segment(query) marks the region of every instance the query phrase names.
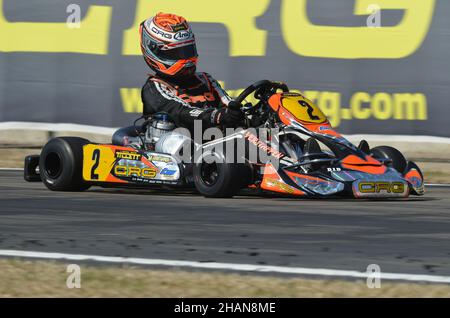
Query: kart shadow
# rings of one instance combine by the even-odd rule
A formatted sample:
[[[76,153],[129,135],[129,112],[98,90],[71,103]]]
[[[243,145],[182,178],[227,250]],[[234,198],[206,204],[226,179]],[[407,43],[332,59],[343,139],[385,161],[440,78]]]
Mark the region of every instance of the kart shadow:
[[[250,190],[242,190],[239,194],[234,197],[234,199],[259,199],[263,198],[270,199],[275,199],[278,201],[299,201],[303,200],[308,201],[325,201],[354,202],[420,202],[441,200],[440,198],[432,197],[420,197],[398,198],[369,198],[363,199],[345,198],[340,196],[320,197],[300,197],[288,195]],[[158,187],[152,188],[92,188],[87,191],[94,193],[122,194],[145,195],[176,196],[190,196],[203,197],[195,188],[174,188],[162,186]]]
[[[146,195],[156,195],[179,196],[184,196],[188,195],[193,196],[202,196],[194,189],[177,189],[162,187],[156,188],[144,188],[146,189],[138,188],[92,188],[87,191],[94,193],[120,194]]]

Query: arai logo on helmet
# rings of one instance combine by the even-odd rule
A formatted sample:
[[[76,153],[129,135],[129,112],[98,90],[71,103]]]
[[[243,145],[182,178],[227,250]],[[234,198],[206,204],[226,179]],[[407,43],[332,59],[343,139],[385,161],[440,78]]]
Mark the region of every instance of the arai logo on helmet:
[[[181,32],[177,32],[174,36],[174,39],[177,40],[183,40],[191,38],[191,32],[187,31],[179,31]]]

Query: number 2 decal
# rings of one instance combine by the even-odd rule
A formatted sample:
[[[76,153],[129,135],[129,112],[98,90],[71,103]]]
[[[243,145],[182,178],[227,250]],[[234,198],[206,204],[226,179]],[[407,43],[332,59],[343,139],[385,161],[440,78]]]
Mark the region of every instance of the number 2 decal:
[[[307,112],[311,120],[318,120],[321,118],[317,117],[319,116],[313,115],[314,108],[305,101],[304,100],[300,100],[299,103],[302,106],[308,108]]]
[[[100,151],[99,149],[95,149],[93,152],[92,160],[94,160],[94,165],[92,166],[91,173],[91,180],[97,180],[99,179],[99,175],[96,172],[97,167],[98,169],[100,158]]]

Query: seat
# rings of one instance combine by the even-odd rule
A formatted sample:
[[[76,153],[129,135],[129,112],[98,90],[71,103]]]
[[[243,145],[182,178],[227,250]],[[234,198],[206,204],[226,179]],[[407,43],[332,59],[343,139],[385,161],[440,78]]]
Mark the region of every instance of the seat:
[[[365,140],[361,140],[358,146],[358,149],[365,153],[366,154],[370,154],[370,147],[367,141]]]
[[[312,155],[316,154],[320,155],[323,154],[322,150],[319,144],[316,139],[312,138],[310,138],[305,142],[304,149],[304,155]]]

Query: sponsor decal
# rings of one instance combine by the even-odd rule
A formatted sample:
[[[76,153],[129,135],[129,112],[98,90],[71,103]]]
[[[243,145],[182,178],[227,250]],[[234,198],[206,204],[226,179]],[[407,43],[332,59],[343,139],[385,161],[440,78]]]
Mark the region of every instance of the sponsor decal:
[[[359,182],[358,187],[359,192],[364,193],[393,193],[400,194],[405,192],[405,184],[401,182]]]
[[[177,24],[179,25],[172,26],[172,30],[175,32],[183,30],[187,30],[186,25],[184,24]]]
[[[153,168],[149,167],[141,168],[142,167],[128,166],[118,165],[114,167],[114,174],[117,176],[128,177],[132,177],[151,178],[149,179],[155,178],[157,174],[157,170]]]
[[[195,117],[197,117],[205,111],[200,109],[195,109],[193,110],[192,110],[189,112],[190,116]]]
[[[138,161],[140,160],[142,155],[138,153],[129,151],[116,151],[115,156],[117,158],[121,159],[134,160]]]
[[[170,157],[168,157],[157,155],[147,155],[148,160],[152,161],[168,163],[173,161],[172,160]]]
[[[246,132],[244,136],[247,140],[259,148],[265,151],[272,156],[278,159],[280,159],[284,156],[282,153],[277,150],[272,148],[262,141],[256,136],[250,132]]]
[[[177,171],[177,170],[166,168],[164,168],[160,173],[160,175],[173,176]]]
[[[330,172],[337,172],[341,171],[341,168],[335,167],[337,168],[327,168],[327,171]]]
[[[159,35],[167,39],[172,39],[172,35],[168,33],[166,33],[163,31],[155,27],[152,27],[151,31],[158,35]]]
[[[303,96],[300,93],[292,92],[284,92],[283,95],[283,97],[296,97]]]
[[[186,40],[190,38],[191,38],[192,33],[191,33],[187,31],[179,31],[181,32],[177,32],[174,36],[174,39],[179,40]]]
[[[270,186],[272,186],[280,189],[287,192],[288,193],[293,194],[295,191],[295,189],[288,185],[282,182],[272,178],[266,178],[266,183]]]

